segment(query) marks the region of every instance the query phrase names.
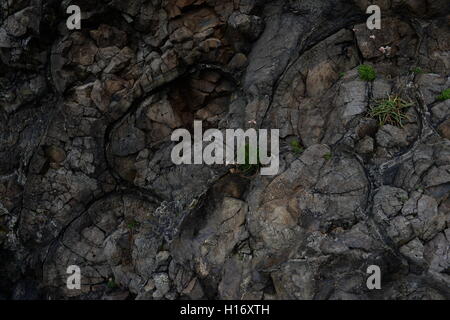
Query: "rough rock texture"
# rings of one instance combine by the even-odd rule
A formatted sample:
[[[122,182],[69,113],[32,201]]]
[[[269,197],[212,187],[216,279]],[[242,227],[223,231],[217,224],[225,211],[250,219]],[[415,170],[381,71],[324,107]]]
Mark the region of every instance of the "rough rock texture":
[[[449,1],[445,0],[379,1],[383,13],[382,30],[367,30],[364,11],[374,1],[360,0],[184,0],[76,1],[83,13],[82,30],[68,31],[66,25],[68,0],[3,0],[0,9],[0,297],[24,299],[450,299],[450,100],[438,101],[437,96],[450,85]],[[171,133],[178,128],[192,129],[193,120],[203,120],[204,128],[258,128],[281,129],[280,173],[275,176],[247,176],[230,166],[175,166],[171,160]],[[413,102],[403,126],[381,125],[367,113],[374,102],[393,93]],[[367,266],[378,265],[382,271],[382,290],[369,290],[366,286]],[[82,290],[69,290],[66,286],[68,265],[78,265],[82,272]],[[356,68],[363,63],[373,65],[379,74],[374,82],[361,81]],[[292,148],[292,140],[302,144],[304,153]]]

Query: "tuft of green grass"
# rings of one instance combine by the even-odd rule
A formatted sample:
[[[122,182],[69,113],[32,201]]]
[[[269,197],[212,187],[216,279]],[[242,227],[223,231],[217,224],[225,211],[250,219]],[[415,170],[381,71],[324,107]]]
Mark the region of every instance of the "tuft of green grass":
[[[118,287],[117,283],[115,282],[114,278],[110,278],[107,283],[107,287],[111,289],[114,289]]]
[[[139,228],[140,224],[139,222],[133,219],[134,220],[129,221],[127,225],[129,229],[133,230],[137,228]]]
[[[443,101],[450,99],[450,88],[449,88],[445,90],[437,97],[438,100]]]
[[[375,106],[373,106],[369,112],[369,116],[377,120],[380,126],[387,124],[389,124],[400,127],[403,127],[403,123],[407,118],[406,113],[406,109],[414,105],[412,102],[407,102],[399,97],[393,95],[389,95],[387,99],[378,100]]]
[[[245,153],[244,155],[245,163],[238,166],[238,170],[244,174],[245,175],[252,175],[256,173],[259,169],[261,165],[260,163],[259,150],[255,150],[257,151],[251,149],[252,147],[248,144],[246,144],[243,151]],[[250,158],[251,152],[256,152],[257,163],[256,164],[250,163]]]
[[[304,149],[298,140],[292,140],[290,143],[291,148],[294,153],[299,154],[303,153]]]
[[[372,66],[366,65],[361,65],[358,67],[358,71],[360,78],[361,79],[365,81],[371,81],[375,80],[377,75],[375,70]]]
[[[411,71],[416,74],[420,74],[424,73],[422,69],[420,67],[416,67],[411,70]]]
[[[344,77],[346,73],[344,72],[340,72],[339,74],[339,78],[343,78]]]
[[[331,152],[326,154],[323,156],[324,159],[328,161],[332,159],[333,156]]]

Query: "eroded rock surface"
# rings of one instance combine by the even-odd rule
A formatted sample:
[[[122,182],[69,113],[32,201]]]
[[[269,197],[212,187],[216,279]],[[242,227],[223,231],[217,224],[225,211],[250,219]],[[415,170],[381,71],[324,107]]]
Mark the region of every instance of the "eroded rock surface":
[[[450,101],[437,98],[450,84],[449,1],[382,1],[382,30],[367,29],[365,10],[372,1],[254,0],[183,0],[77,1],[83,13],[82,30],[67,30],[67,1],[7,0],[0,2],[0,272],[0,296],[15,299],[311,299],[450,299]],[[280,129],[280,172],[277,176],[245,175],[233,166],[173,165],[171,133],[180,127],[193,131],[193,120],[202,120],[204,129],[260,128]],[[374,103],[395,94],[410,102],[402,125],[380,123],[369,114]],[[367,289],[367,267],[374,264],[382,269],[382,290]],[[82,268],[82,290],[69,290],[66,284],[70,264]],[[358,66],[364,63],[375,67],[378,77],[370,83],[359,79]]]

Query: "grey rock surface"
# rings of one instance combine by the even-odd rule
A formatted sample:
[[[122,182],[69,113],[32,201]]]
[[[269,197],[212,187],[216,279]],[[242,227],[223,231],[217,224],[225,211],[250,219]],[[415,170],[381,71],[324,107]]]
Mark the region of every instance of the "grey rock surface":
[[[77,1],[83,13],[81,30],[67,30],[67,1],[0,1],[0,274],[0,297],[11,299],[157,299],[450,299],[450,101],[438,98],[450,85],[449,2],[444,0],[382,1],[382,30],[368,30],[365,11],[370,1],[294,0],[185,0]],[[176,143],[170,140],[173,130],[183,128],[193,131],[193,120],[202,120],[205,129],[280,129],[280,172],[274,176],[248,175],[235,165],[174,165],[170,154]],[[401,124],[380,122],[370,111],[387,97],[398,96],[410,103]],[[80,266],[82,274],[81,290],[67,289],[67,266]],[[382,269],[382,290],[369,290],[366,284],[370,264]],[[357,70],[361,64],[371,65],[378,72],[375,81],[362,81]]]

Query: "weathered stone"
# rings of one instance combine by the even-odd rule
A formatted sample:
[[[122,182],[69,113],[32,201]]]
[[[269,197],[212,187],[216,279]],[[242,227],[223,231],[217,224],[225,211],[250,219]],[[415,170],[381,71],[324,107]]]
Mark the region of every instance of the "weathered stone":
[[[122,157],[137,153],[145,148],[145,134],[139,129],[129,125],[122,125],[118,130],[114,132],[112,139],[112,150],[113,154],[117,155]]]
[[[400,128],[390,125],[385,125],[381,127],[376,136],[376,140],[377,144],[381,146],[386,148],[399,147],[405,147],[409,145],[405,131]]]
[[[441,135],[445,138],[450,140],[450,119],[448,119],[442,123],[438,128],[439,131]]]
[[[449,88],[448,0],[383,0],[376,3],[382,10],[382,30],[368,30],[363,13],[374,1],[363,0],[347,1],[266,1],[254,0],[98,1],[82,8],[82,30],[67,30],[65,9],[36,0],[0,1],[0,273],[0,298],[13,299],[284,299],[449,299],[450,183],[449,100],[443,101],[442,92]],[[184,128],[192,133],[193,120],[203,120],[203,129],[280,129],[279,172],[273,176],[261,176],[256,164],[251,176],[240,165],[174,165],[171,154],[176,142],[170,140],[174,129]],[[412,102],[402,127],[383,125],[368,110],[390,94]],[[382,290],[367,290],[367,266],[376,265],[382,269]],[[76,265],[82,269],[82,290],[67,289],[67,266]],[[361,58],[375,69],[378,77],[369,83],[359,77]]]
[[[356,147],[357,152],[361,153],[362,154],[369,154],[373,152],[374,150],[374,140],[370,136],[366,136],[359,142],[358,143]]]
[[[413,56],[415,45],[418,40],[413,30],[409,25],[409,24],[397,18],[390,18],[388,17],[382,20],[384,31],[380,30],[369,30],[365,24],[356,25],[354,29],[358,41],[358,45],[365,59],[371,59],[385,56],[389,57],[393,57],[399,54]],[[388,46],[392,49],[388,51],[383,52],[380,48]]]
[[[59,163],[63,162],[66,158],[66,154],[64,150],[58,147],[54,146],[51,146],[46,149],[46,153],[49,158],[54,162]]]
[[[256,16],[251,16],[235,12],[230,17],[228,21],[229,24],[251,40],[256,40],[260,35],[264,29],[264,25],[262,19]]]
[[[88,66],[93,64],[95,60],[95,57],[98,51],[98,49],[93,42],[90,41],[80,46],[74,46],[71,51],[72,53],[72,61],[77,64],[84,66]]]
[[[127,41],[127,37],[126,33],[120,30],[115,27],[112,27],[108,25],[102,24],[98,29],[90,31],[91,37],[95,40],[98,47],[103,48],[107,47],[114,46],[121,48],[125,45]]]
[[[112,58],[110,63],[104,70],[105,73],[115,73],[119,71],[125,67],[130,61],[133,57],[134,55],[133,51],[130,48],[126,47],[123,49],[116,55]]]
[[[153,279],[155,284],[156,291],[154,292],[153,297],[156,299],[160,299],[166,295],[169,292],[170,288],[170,281],[168,275],[164,273],[159,273],[161,274],[155,274]]]
[[[247,58],[244,54],[240,53],[237,53],[232,59],[229,64],[229,67],[236,70],[241,69],[246,66],[247,62]]]

